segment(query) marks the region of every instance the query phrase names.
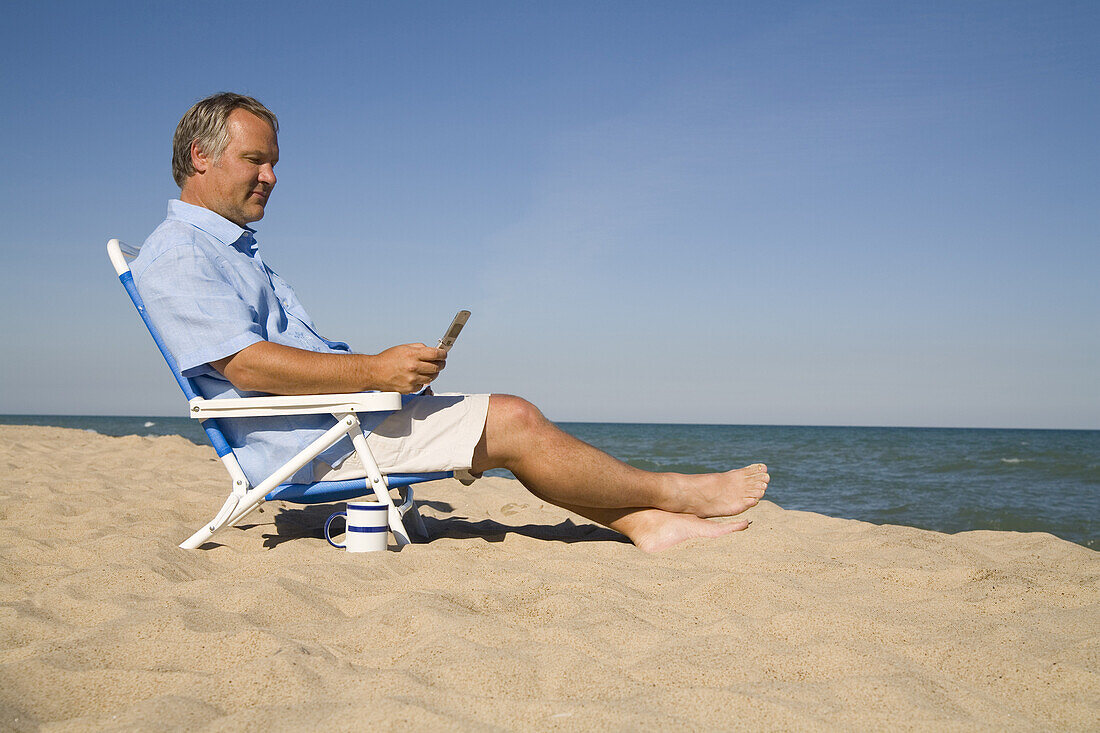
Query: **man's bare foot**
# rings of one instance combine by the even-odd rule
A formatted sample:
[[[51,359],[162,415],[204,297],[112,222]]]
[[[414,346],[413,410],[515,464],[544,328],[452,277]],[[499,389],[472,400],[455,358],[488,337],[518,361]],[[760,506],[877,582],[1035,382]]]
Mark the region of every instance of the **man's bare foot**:
[[[753,464],[740,469],[716,474],[683,475],[681,491],[683,505],[675,510],[704,518],[736,515],[756,505],[763,496],[770,480],[765,464]]]
[[[689,514],[678,514],[655,509],[638,510],[630,515],[629,526],[618,527],[640,550],[651,553],[661,551],[686,540],[697,538],[715,538],[746,529],[750,523],[744,520],[727,523],[712,522]]]

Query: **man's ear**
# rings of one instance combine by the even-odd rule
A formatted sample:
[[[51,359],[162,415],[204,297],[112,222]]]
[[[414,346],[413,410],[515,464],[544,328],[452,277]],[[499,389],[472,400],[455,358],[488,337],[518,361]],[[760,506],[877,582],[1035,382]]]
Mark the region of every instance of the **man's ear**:
[[[200,148],[197,140],[191,142],[190,152],[191,162],[194,169],[197,173],[204,173],[208,169],[211,162],[205,152]]]

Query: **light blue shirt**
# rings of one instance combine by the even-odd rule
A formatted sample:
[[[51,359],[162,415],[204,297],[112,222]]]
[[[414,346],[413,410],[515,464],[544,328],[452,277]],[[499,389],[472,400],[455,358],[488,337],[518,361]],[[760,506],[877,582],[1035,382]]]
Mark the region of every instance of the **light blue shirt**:
[[[239,391],[209,363],[233,355],[253,343],[268,341],[315,352],[352,353],[347,344],[321,336],[290,286],[262,261],[252,229],[242,228],[207,209],[171,199],[166,218],[145,241],[131,267],[135,283],[154,324],[185,377],[191,378],[202,396],[208,399],[255,396],[262,393]],[[219,419],[223,432],[253,487],[336,423],[331,416],[308,416]],[[350,440],[346,437],[318,457],[334,466],[353,451]],[[290,480],[299,483],[311,483],[314,469],[308,464]]]

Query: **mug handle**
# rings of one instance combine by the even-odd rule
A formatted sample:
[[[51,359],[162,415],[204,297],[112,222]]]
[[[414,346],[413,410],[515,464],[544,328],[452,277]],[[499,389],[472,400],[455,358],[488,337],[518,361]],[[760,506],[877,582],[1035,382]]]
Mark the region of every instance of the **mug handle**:
[[[337,544],[333,542],[330,536],[330,526],[333,520],[338,517],[344,517],[346,523],[347,516],[347,512],[336,512],[329,516],[326,521],[324,527],[324,535],[329,544],[338,549],[343,549],[347,546],[344,544]]]

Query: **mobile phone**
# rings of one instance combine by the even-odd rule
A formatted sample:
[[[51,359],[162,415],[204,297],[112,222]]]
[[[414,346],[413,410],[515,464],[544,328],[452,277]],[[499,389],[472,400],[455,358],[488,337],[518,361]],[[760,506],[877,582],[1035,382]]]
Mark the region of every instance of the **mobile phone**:
[[[455,316],[443,337],[439,339],[438,348],[442,349],[444,352],[448,352],[455,342],[458,336],[470,315],[470,311],[466,310],[459,310]]]

